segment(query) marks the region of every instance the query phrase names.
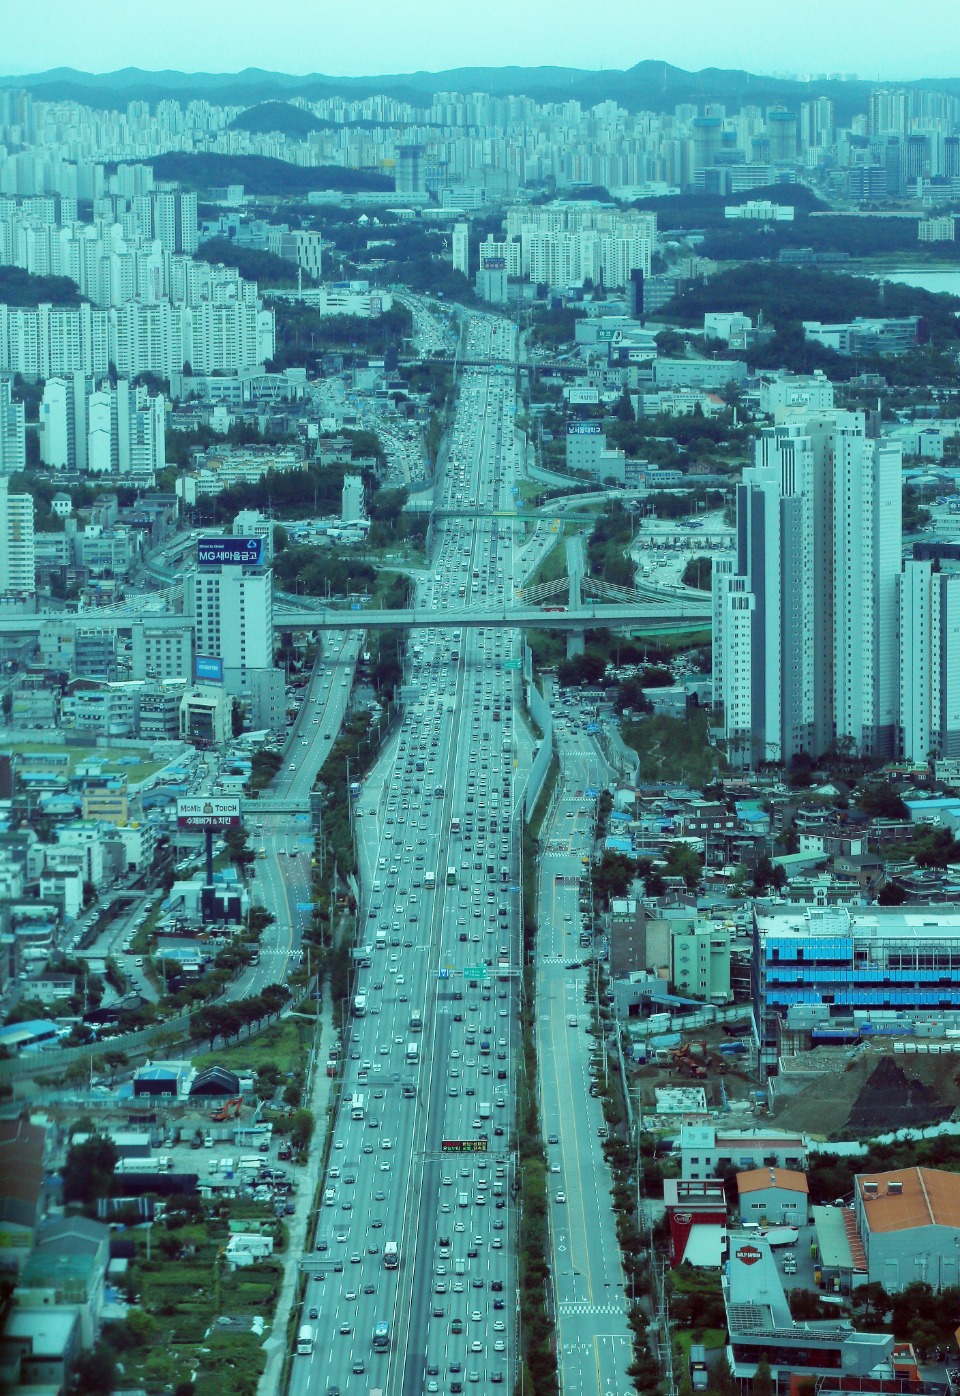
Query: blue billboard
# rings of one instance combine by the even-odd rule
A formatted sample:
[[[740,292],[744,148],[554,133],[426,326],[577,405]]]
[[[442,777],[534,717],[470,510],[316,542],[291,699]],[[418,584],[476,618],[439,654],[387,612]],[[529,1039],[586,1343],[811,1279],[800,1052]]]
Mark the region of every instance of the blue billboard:
[[[195,659],[195,680],[223,684],[223,661],[219,658],[197,655]]]
[[[221,537],[199,538],[197,546],[197,558],[200,565],[258,566],[262,564],[263,539],[225,536]]]
[[[602,425],[600,421],[594,420],[573,420],[566,423],[566,433],[568,436],[579,435],[600,435],[602,431]]]

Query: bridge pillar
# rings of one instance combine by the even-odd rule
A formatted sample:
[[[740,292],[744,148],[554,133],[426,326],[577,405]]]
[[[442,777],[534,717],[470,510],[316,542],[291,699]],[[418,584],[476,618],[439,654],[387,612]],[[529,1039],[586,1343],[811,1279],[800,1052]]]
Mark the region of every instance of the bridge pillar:
[[[568,631],[566,638],[566,650],[567,658],[572,658],[584,653],[585,647],[585,631]]]

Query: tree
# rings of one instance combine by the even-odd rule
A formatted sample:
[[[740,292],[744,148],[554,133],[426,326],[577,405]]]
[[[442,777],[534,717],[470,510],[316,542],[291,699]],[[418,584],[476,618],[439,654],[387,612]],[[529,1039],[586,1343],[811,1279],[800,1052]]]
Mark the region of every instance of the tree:
[[[72,1146],[68,1153],[63,1172],[63,1195],[66,1202],[76,1201],[87,1204],[110,1195],[113,1176],[117,1158],[117,1149],[111,1140],[99,1135],[95,1135],[80,1144]]]
[[[308,1109],[299,1108],[294,1111],[291,1121],[291,1134],[293,1138],[297,1139],[303,1149],[308,1148],[315,1129],[315,1120],[313,1115]]]
[[[872,818],[897,819],[908,819],[909,812],[899,793],[888,781],[874,780],[862,786],[856,794],[855,801],[858,808]]]
[[[118,1374],[116,1361],[109,1347],[102,1342],[95,1347],[79,1354],[73,1367],[73,1388],[84,1396],[109,1396],[116,1388]]]
[[[609,902],[611,898],[625,896],[632,882],[638,875],[637,863],[625,854],[614,851],[606,850],[593,871],[593,887],[595,895]]]
[[[788,879],[782,866],[774,865],[768,854],[764,854],[758,861],[753,874],[753,884],[755,892],[759,895],[763,895],[771,886],[780,891]]]
[[[671,846],[665,861],[663,873],[667,877],[681,877],[688,889],[693,890],[698,886],[702,875],[702,866],[700,858],[688,844],[676,843]]]
[[[681,580],[683,585],[709,591],[712,585],[712,571],[713,559],[708,556],[701,555],[690,558],[684,569]]]
[[[763,1353],[757,1366],[756,1373],[751,1384],[751,1396],[774,1396],[774,1387],[770,1365],[766,1353]]]

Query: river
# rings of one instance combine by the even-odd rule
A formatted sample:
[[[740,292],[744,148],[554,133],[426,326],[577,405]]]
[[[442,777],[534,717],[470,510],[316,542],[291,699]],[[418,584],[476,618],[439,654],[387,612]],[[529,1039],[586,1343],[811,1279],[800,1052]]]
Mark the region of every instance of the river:
[[[960,270],[927,270],[911,268],[904,268],[882,273],[882,279],[925,290],[932,293],[945,293],[960,297]],[[879,274],[873,273],[871,279],[881,279]]]

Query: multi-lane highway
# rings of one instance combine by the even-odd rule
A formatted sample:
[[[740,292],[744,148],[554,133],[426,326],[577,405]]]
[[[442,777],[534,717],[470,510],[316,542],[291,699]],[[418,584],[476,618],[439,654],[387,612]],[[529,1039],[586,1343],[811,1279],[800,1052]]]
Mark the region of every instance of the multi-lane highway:
[[[410,634],[406,662],[408,709],[401,729],[357,800],[355,820],[362,882],[360,953],[333,1139],[307,1271],[305,1300],[292,1379],[294,1392],[364,1392],[377,1387],[389,1396],[491,1389],[513,1381],[516,1353],[510,1136],[516,1045],[515,978],[519,939],[518,859],[513,826],[514,706],[519,698],[516,634],[500,630],[465,631],[453,627]],[[513,379],[473,371],[464,375],[440,493],[449,506],[481,499],[492,507],[507,502],[515,474]],[[461,604],[502,604],[514,591],[514,536],[510,525],[489,519],[439,522],[428,579],[418,584],[418,612],[432,616]],[[478,357],[515,358],[515,329],[487,316],[471,316],[465,338]]]
[[[556,720],[556,740],[561,769],[556,796],[542,828],[539,866],[537,980],[537,1032],[542,1118],[549,1166],[551,1256],[562,1389],[569,1396],[626,1396],[632,1387],[625,1373],[633,1358],[618,1242],[610,1198],[611,1174],[602,1154],[603,1118],[590,1063],[593,1038],[589,1035],[592,968],[582,963],[593,951],[579,942],[591,927],[586,863],[591,856],[596,799],[605,782],[606,765],[578,714]]]

